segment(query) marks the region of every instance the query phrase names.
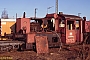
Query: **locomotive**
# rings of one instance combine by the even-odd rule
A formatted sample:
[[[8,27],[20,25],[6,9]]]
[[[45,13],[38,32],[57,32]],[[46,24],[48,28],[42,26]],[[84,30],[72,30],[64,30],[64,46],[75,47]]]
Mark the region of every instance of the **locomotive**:
[[[86,17],[81,18],[81,17],[74,15],[62,14],[64,13],[59,12],[59,14],[54,13],[50,14],[48,14],[43,18],[38,18],[34,17],[36,18],[30,17],[32,18],[26,18],[25,15],[25,11],[23,17],[24,18],[17,18],[16,21],[16,25],[15,29],[16,31],[14,34],[12,30],[12,34],[5,34],[5,37],[7,37],[13,40],[23,41],[25,43],[24,45],[24,49],[32,49],[37,51],[38,53],[42,52],[45,53],[43,52],[47,53],[48,52],[48,48],[55,47],[59,47],[63,44],[73,44],[78,42],[79,43],[84,42],[85,40],[86,39],[87,43],[88,42],[89,42],[88,37],[87,40],[86,37],[87,36],[89,36],[90,29],[89,28],[89,21],[86,21]]]

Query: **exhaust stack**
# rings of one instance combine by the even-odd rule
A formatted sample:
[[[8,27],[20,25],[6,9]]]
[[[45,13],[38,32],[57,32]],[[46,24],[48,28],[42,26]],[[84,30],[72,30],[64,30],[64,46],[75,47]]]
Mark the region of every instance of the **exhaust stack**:
[[[25,13],[24,11],[23,18],[25,18]]]

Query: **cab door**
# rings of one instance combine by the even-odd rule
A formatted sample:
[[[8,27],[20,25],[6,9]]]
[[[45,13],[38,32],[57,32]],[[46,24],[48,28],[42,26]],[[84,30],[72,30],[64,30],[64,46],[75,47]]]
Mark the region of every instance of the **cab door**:
[[[67,23],[66,26],[66,44],[73,43],[77,42],[76,41],[76,37],[75,24],[75,20],[67,20],[66,23]]]

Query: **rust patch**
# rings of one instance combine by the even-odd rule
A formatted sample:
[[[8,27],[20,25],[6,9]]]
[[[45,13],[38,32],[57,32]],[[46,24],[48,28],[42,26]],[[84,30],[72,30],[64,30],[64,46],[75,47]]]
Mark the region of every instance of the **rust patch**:
[[[36,45],[37,53],[48,53],[48,43],[47,36],[37,36],[35,37],[36,41]]]

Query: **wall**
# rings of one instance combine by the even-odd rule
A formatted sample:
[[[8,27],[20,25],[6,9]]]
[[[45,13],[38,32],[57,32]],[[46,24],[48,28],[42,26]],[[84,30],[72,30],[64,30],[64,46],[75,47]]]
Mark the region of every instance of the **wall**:
[[[1,19],[1,34],[3,37],[5,32],[7,33],[5,34],[10,34],[12,29],[14,33],[15,31],[15,27],[16,19]]]

